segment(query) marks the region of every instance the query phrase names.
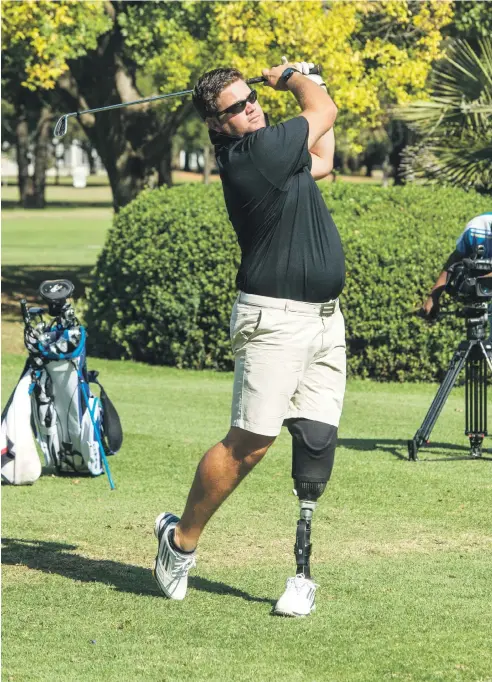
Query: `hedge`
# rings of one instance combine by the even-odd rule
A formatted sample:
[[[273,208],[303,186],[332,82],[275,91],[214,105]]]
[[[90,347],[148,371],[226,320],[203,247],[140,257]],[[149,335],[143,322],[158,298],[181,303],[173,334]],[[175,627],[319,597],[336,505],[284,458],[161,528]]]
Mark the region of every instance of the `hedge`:
[[[229,317],[235,295],[235,277],[240,252],[227,215],[219,183],[208,186],[193,184],[145,191],[115,217],[93,274],[94,285],[88,293],[87,323],[89,328],[89,349],[92,354],[190,368],[233,369],[229,338]],[[465,337],[464,321],[452,315],[431,327],[411,313],[420,306],[468,219],[490,209],[490,201],[482,195],[457,189],[418,186],[384,187],[343,183],[320,183],[321,191],[339,229],[346,254],[347,282],[340,301],[346,319],[349,375],[384,380],[440,380],[459,341]],[[455,311],[460,304],[448,298],[448,308]]]

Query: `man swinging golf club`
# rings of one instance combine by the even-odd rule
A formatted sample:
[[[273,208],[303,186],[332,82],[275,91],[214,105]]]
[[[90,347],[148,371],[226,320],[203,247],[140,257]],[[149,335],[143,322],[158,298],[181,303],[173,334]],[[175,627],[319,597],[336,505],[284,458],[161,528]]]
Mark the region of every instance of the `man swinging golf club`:
[[[274,608],[275,613],[288,616],[306,616],[314,610],[316,585],[311,578],[309,561],[312,512],[331,475],[345,387],[345,343],[344,320],[337,301],[344,284],[344,258],[339,235],[315,182],[329,174],[333,166],[334,144],[333,126],[338,112],[319,75],[309,76],[310,63],[288,63],[284,57],[283,64],[263,71],[266,84],[277,90],[292,92],[301,109],[299,116],[270,127],[256,96],[239,71],[231,68],[218,68],[201,76],[192,94],[195,107],[209,128],[229,215],[241,248],[241,262],[237,277],[239,293],[231,315],[231,338],[235,361],[231,427],[226,437],[207,451],[200,462],[181,518],[167,512],[158,516],[154,525],[159,547],[153,574],[166,597],[181,600],[186,596],[188,571],[195,565],[195,550],[203,529],[216,510],[263,457],[285,424],[292,435],[292,475],[300,506],[295,545],[296,575],[288,579],[286,589]]]

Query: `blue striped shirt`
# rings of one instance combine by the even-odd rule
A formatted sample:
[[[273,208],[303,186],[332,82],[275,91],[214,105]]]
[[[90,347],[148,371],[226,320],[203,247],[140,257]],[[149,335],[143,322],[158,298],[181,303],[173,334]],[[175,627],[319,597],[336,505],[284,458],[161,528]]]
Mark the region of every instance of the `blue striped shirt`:
[[[483,245],[485,248],[484,258],[492,258],[492,212],[488,212],[475,217],[469,221],[460,237],[458,239],[456,245],[456,250],[462,255],[466,257],[474,255],[478,246]]]

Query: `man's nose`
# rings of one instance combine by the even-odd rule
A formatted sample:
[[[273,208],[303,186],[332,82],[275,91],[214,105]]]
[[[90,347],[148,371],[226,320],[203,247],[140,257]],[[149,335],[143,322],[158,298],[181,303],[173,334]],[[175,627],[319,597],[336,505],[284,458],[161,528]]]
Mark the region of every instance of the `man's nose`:
[[[247,102],[246,109],[246,114],[248,115],[254,112],[256,108],[255,104],[253,104],[249,102]]]

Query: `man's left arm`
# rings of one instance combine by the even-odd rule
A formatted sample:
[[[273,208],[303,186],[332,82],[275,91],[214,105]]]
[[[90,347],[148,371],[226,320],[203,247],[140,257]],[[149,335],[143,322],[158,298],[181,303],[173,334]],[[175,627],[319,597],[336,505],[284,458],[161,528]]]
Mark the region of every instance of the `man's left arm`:
[[[334,129],[330,128],[317,142],[310,150],[311,160],[312,158],[311,174],[316,181],[324,178],[332,172],[334,163],[335,140]]]
[[[309,149],[312,163],[311,168],[311,174],[316,181],[324,178],[332,172],[334,163],[335,140],[333,128],[330,128],[326,133],[319,138],[315,145]],[[309,62],[300,62],[295,65],[301,68],[298,69],[311,80],[327,91],[326,84],[320,75],[308,73],[310,69],[315,65]],[[281,62],[287,63],[287,58],[283,56]]]

